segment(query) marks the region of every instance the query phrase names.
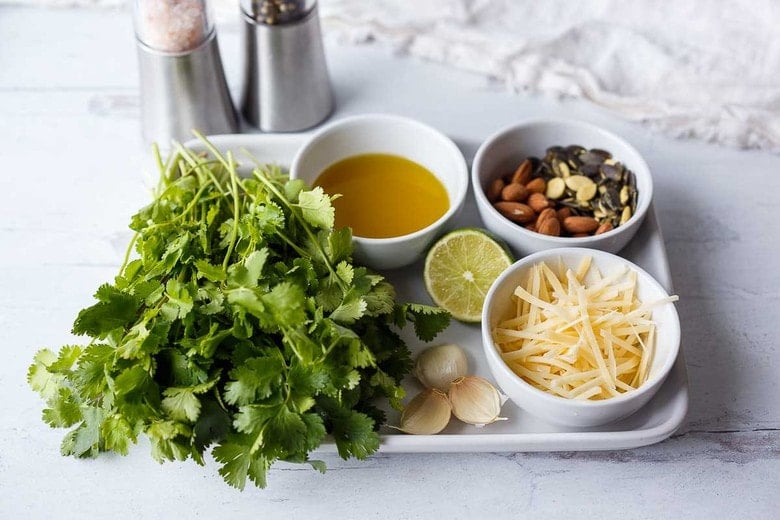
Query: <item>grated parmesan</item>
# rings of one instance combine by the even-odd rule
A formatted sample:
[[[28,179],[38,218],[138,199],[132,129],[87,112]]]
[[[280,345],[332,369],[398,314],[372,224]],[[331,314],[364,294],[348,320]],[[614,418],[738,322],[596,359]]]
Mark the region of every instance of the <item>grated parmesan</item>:
[[[505,362],[518,376],[539,389],[564,398],[583,400],[607,399],[636,389],[647,380],[653,356],[656,326],[652,319],[652,308],[658,304],[677,300],[676,295],[648,303],[641,303],[636,296],[637,274],[626,267],[604,276],[593,266],[591,257],[586,257],[575,270],[569,269],[560,261],[553,268],[542,262],[532,267],[525,283],[514,290],[515,315],[499,323],[491,332]]]

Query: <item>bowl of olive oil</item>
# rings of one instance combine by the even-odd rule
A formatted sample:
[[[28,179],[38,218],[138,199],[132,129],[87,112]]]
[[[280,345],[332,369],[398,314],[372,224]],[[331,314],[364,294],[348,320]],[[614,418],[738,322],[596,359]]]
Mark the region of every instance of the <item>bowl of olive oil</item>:
[[[390,269],[405,266],[420,258],[430,244],[445,228],[447,224],[463,205],[468,187],[468,170],[464,157],[452,140],[434,128],[412,119],[397,116],[372,114],[351,117],[334,122],[315,133],[296,155],[291,166],[291,176],[321,188],[334,198],[336,227],[348,227],[352,229],[356,260],[376,269]]]

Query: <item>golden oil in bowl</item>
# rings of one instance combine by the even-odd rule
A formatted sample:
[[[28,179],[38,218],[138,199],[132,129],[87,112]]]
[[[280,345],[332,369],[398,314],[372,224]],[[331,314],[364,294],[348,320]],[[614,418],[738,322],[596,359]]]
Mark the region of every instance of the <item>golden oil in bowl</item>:
[[[422,229],[435,222],[449,210],[450,202],[446,189],[436,176],[420,164],[400,156],[388,154],[372,153],[352,156],[332,164],[319,175],[314,184],[330,195],[342,195],[333,201],[336,227],[351,227],[354,236],[365,238],[390,238],[409,234]]]

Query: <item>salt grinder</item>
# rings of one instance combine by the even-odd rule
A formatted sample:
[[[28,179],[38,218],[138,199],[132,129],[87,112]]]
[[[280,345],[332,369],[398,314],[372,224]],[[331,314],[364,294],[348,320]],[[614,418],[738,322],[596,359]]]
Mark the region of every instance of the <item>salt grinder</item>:
[[[333,99],[324,51],[316,0],[241,0],[244,47],[244,72],[241,111],[247,122],[263,131],[272,132],[290,132],[302,130],[315,126],[329,116],[333,109]]]
[[[239,123],[226,81],[217,41],[216,31],[205,0],[134,0],[134,17],[140,72],[142,130],[145,141],[168,145],[172,140],[183,141],[192,137],[192,130],[196,129],[205,134],[234,133],[238,131]]]

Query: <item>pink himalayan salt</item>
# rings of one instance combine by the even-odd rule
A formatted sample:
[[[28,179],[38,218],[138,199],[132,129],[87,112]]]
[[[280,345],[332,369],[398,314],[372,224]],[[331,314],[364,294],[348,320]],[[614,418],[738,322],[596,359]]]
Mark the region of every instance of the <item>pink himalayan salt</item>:
[[[168,52],[181,52],[191,50],[199,46],[207,36],[210,28],[204,0],[138,0],[136,5],[140,15],[138,21],[140,25],[137,29],[141,40],[147,45],[157,50]]]

